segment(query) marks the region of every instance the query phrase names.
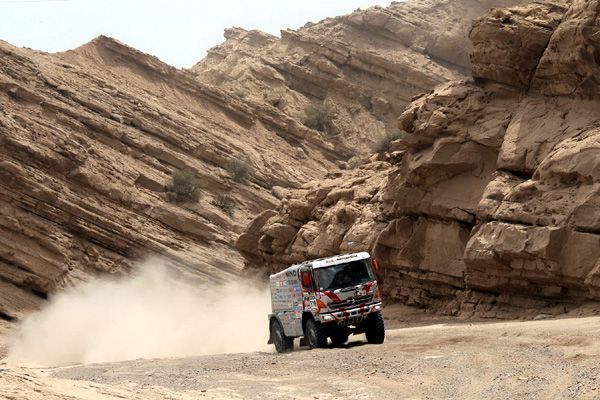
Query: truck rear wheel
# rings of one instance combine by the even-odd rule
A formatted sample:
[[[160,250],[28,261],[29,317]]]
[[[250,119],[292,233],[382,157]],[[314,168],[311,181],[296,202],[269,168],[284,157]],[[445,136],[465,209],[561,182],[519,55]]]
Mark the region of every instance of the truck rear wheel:
[[[293,351],[293,338],[285,336],[285,334],[280,322],[274,320],[271,325],[271,337],[278,353],[290,352]]]
[[[327,346],[327,336],[323,327],[320,322],[317,322],[312,319],[309,319],[306,324],[306,335],[311,349],[316,348],[323,348]]]
[[[377,314],[371,314],[366,322],[365,331],[368,342],[372,344],[381,344],[384,342],[385,334],[384,320],[380,312],[375,313]]]

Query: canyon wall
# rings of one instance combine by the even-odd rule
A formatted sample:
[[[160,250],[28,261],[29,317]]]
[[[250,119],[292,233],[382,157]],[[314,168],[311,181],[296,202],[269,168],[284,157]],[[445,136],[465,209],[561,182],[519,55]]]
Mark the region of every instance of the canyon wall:
[[[345,252],[370,251],[381,267],[379,274],[387,298],[448,315],[502,317],[558,314],[600,299],[600,200],[600,120],[596,114],[599,104],[600,43],[597,36],[600,7],[597,1],[576,0],[533,3],[502,9],[493,9],[475,21],[471,30],[473,79],[440,84],[433,92],[416,97],[398,119],[399,128],[409,133],[394,144],[389,152],[356,168],[326,180],[308,184],[283,201],[277,209],[260,214],[237,241],[237,248],[245,255],[247,271],[257,269],[272,272],[289,263]]]
[[[472,21],[491,8],[518,4],[524,1],[506,0],[461,1],[451,0],[416,0],[404,2],[393,2],[386,8],[376,6],[347,15],[327,19],[318,23],[309,23],[297,30],[282,30],[280,38],[257,31],[249,31],[239,28],[226,29],[224,43],[209,50],[207,57],[192,68],[199,80],[211,83],[260,102],[267,101],[288,115],[297,116],[309,101],[327,101],[333,104],[336,116],[326,129],[334,139],[335,151],[348,157],[363,153],[365,148],[370,149],[381,135],[398,130],[396,120],[414,96],[432,90],[438,83],[470,77],[471,65],[469,59],[471,44],[468,37]]]
[[[225,30],[226,42],[210,50],[207,58],[191,69],[179,70],[104,35],[74,50],[61,53],[49,54],[0,42],[0,319],[15,321],[39,307],[50,294],[98,276],[129,274],[137,262],[156,255],[198,284],[234,279],[243,267],[243,258],[231,245],[254,216],[274,207],[293,189],[356,164],[371,154],[371,147],[385,132],[397,130],[396,118],[414,95],[432,90],[438,83],[467,77],[469,69],[467,36],[472,20],[492,6],[519,3],[507,0],[447,1],[423,0],[373,8],[307,25],[297,31],[285,30],[281,38],[237,28]],[[183,169],[203,184],[199,202],[187,201],[169,189],[172,174]],[[327,125],[320,131],[308,128],[300,121],[303,108],[314,100],[326,100],[333,108]],[[233,160],[247,160],[254,167],[239,183],[229,171]]]

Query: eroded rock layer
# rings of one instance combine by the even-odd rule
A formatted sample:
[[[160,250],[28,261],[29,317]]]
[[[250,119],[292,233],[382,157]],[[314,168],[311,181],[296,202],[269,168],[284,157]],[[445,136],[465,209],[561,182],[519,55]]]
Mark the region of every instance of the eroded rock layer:
[[[272,271],[284,263],[350,251],[368,250],[378,259],[383,287],[387,297],[450,315],[501,317],[562,313],[587,301],[600,301],[600,121],[596,113],[600,102],[594,82],[600,70],[594,33],[600,28],[600,9],[596,1],[584,1],[535,3],[491,11],[475,21],[471,33],[474,82],[460,81],[439,85],[432,93],[415,98],[399,119],[399,127],[409,134],[397,143],[387,162],[374,161],[335,179],[306,186],[281,203],[277,211],[262,215],[240,236],[237,245],[247,259],[247,269],[266,267]],[[273,226],[288,235],[273,235]],[[369,192],[367,203],[358,193]]]
[[[396,118],[414,95],[432,90],[439,83],[469,75],[469,22],[492,6],[522,3],[515,0],[439,1],[423,0],[393,4],[388,8],[376,7],[282,32],[282,38],[236,28],[225,30],[226,42],[210,50],[208,57],[192,69],[180,71],[108,37],[101,37],[71,52],[48,54],[0,43],[0,319],[12,321],[37,308],[50,293],[100,274],[119,274],[132,270],[134,263],[150,256],[160,256],[200,282],[228,279],[241,271],[243,260],[231,245],[253,216],[273,207],[289,190],[348,166],[369,155],[372,146],[384,133],[397,130]],[[199,203],[187,202],[167,189],[172,172],[186,169],[204,184]],[[368,208],[354,206],[326,218],[335,218],[343,229],[358,217],[367,228],[378,210],[370,191],[351,194]],[[322,131],[307,128],[301,121],[303,108],[312,100],[326,100],[332,111]],[[296,235],[297,226],[277,225],[268,231],[278,239],[260,244],[268,251],[281,251],[285,240]],[[248,159],[254,167],[244,182],[235,182],[227,168],[234,159]],[[339,235],[333,227],[324,237],[315,227],[303,239],[316,250]],[[372,241],[388,220],[383,216],[379,226],[365,235],[358,226],[353,231],[359,242]],[[347,191],[329,196],[332,205],[351,195]]]
[[[298,187],[308,179],[322,176],[340,160],[332,151],[332,144],[328,139],[269,105],[246,102],[213,86],[199,83],[191,73],[178,70],[109,38],[101,37],[73,51],[56,54],[47,54],[0,43],[0,318],[13,320],[36,308],[49,293],[99,274],[129,272],[135,262],[158,255],[201,281],[222,281],[238,274],[243,261],[231,244],[252,216],[276,204],[277,196],[283,196],[285,188]],[[171,174],[178,170],[189,170],[203,185],[199,203],[189,202],[167,190]],[[235,157],[251,160],[253,167],[244,183],[235,182],[226,168]]]
[[[336,117],[327,128],[328,133],[335,138],[335,150],[349,158],[362,153],[361,149],[371,147],[382,134],[397,130],[396,119],[414,95],[429,91],[437,84],[470,76],[470,43],[468,36],[472,21],[491,8],[517,4],[525,1],[507,0],[462,1],[454,0],[417,0],[404,2],[393,2],[388,8],[374,7],[316,23],[308,23],[297,31],[285,30],[281,32],[281,39],[258,31],[248,31],[236,28],[226,30],[224,43],[211,49],[207,57],[192,68],[200,80],[217,84],[247,98],[269,102],[290,116],[301,114],[308,101],[327,101],[332,103]]]

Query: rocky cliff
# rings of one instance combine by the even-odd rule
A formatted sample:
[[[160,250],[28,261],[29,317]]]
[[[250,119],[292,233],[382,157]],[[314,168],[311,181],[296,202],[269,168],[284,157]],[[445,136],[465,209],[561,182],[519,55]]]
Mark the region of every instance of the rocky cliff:
[[[516,0],[478,0],[474,1],[438,0],[416,0],[405,2],[393,2],[388,8],[374,7],[316,23],[308,23],[298,31],[282,30],[280,39],[261,32],[234,28],[226,30],[224,43],[209,50],[208,56],[192,68],[199,80],[212,83],[256,101],[270,103],[286,114],[294,117],[302,113],[303,108],[311,101],[327,101],[333,105],[336,118],[327,125],[326,130],[333,140],[336,152],[347,159],[369,150],[381,135],[397,130],[396,118],[415,95],[429,91],[438,83],[470,77],[470,43],[468,36],[472,21],[491,8],[524,3]]]
[[[198,282],[219,281],[239,274],[244,260],[231,245],[253,217],[276,206],[290,188],[299,188],[310,180],[323,179],[329,171],[338,171],[370,154],[372,145],[386,132],[397,130],[396,118],[414,94],[430,91],[439,83],[468,76],[468,36],[471,20],[492,6],[520,3],[506,0],[448,1],[423,0],[374,8],[308,25],[297,31],[284,31],[281,38],[237,28],[226,30],[226,43],[211,50],[208,57],[190,70],[178,70],[113,39],[102,36],[70,52],[49,54],[0,43],[0,319],[12,321],[37,308],[50,293],[98,275],[129,273],[136,262],[150,256],[160,256]],[[178,171],[187,171],[203,185],[199,202],[188,201],[169,190],[171,175]],[[301,123],[304,107],[314,100],[325,100],[332,110],[323,129],[313,130]],[[231,175],[231,162],[247,159],[254,167],[240,183]],[[295,235],[295,228],[281,227],[281,238]],[[356,179],[360,181],[368,171],[358,170]]]
[[[449,315],[496,317],[557,314],[600,299],[600,120],[596,114],[600,101],[600,45],[596,33],[599,27],[600,8],[597,1],[546,1],[490,11],[474,22],[471,32],[473,80],[440,84],[433,92],[416,97],[399,118],[398,127],[409,134],[393,146],[384,162],[374,159],[355,170],[340,173],[327,180],[309,184],[285,199],[275,211],[267,211],[257,217],[236,243],[245,256],[248,269],[266,267],[271,272],[291,262],[342,252],[368,250],[378,259],[386,297]]]
[[[0,43],[0,186],[0,316],[11,321],[37,307],[49,293],[99,274],[129,272],[135,262],[149,256],[160,256],[202,280],[219,280],[238,273],[240,259],[229,243],[245,224],[247,217],[275,204],[276,197],[267,189],[279,184],[287,186],[299,185],[305,175],[318,175],[322,168],[334,166],[322,157],[319,165],[306,166],[297,155],[299,150],[273,134],[270,138],[282,151],[270,159],[260,157],[260,145],[255,135],[265,136],[259,122],[261,112],[214,88],[200,84],[191,76],[109,38],[101,37],[75,51],[49,55]],[[198,203],[184,201],[166,190],[171,172],[185,169],[203,181],[203,195]],[[250,158],[255,165],[248,184],[235,183],[223,168],[231,157],[238,154]],[[218,205],[225,195],[236,207],[227,215]],[[315,140],[306,144],[318,158],[325,143]],[[281,171],[276,165],[296,158],[295,169]]]

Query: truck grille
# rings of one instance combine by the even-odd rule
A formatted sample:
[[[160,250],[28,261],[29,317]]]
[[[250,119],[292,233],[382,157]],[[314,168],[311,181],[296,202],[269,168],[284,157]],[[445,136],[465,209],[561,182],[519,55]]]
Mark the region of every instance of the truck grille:
[[[343,326],[351,325],[355,325],[363,321],[364,320],[364,316],[362,315],[358,315],[356,316],[352,316],[340,321],[338,321],[338,325],[345,325]]]
[[[353,297],[335,302],[330,303],[330,308],[333,309],[351,308],[360,306],[369,302],[371,297],[370,295],[365,295],[367,296]]]

